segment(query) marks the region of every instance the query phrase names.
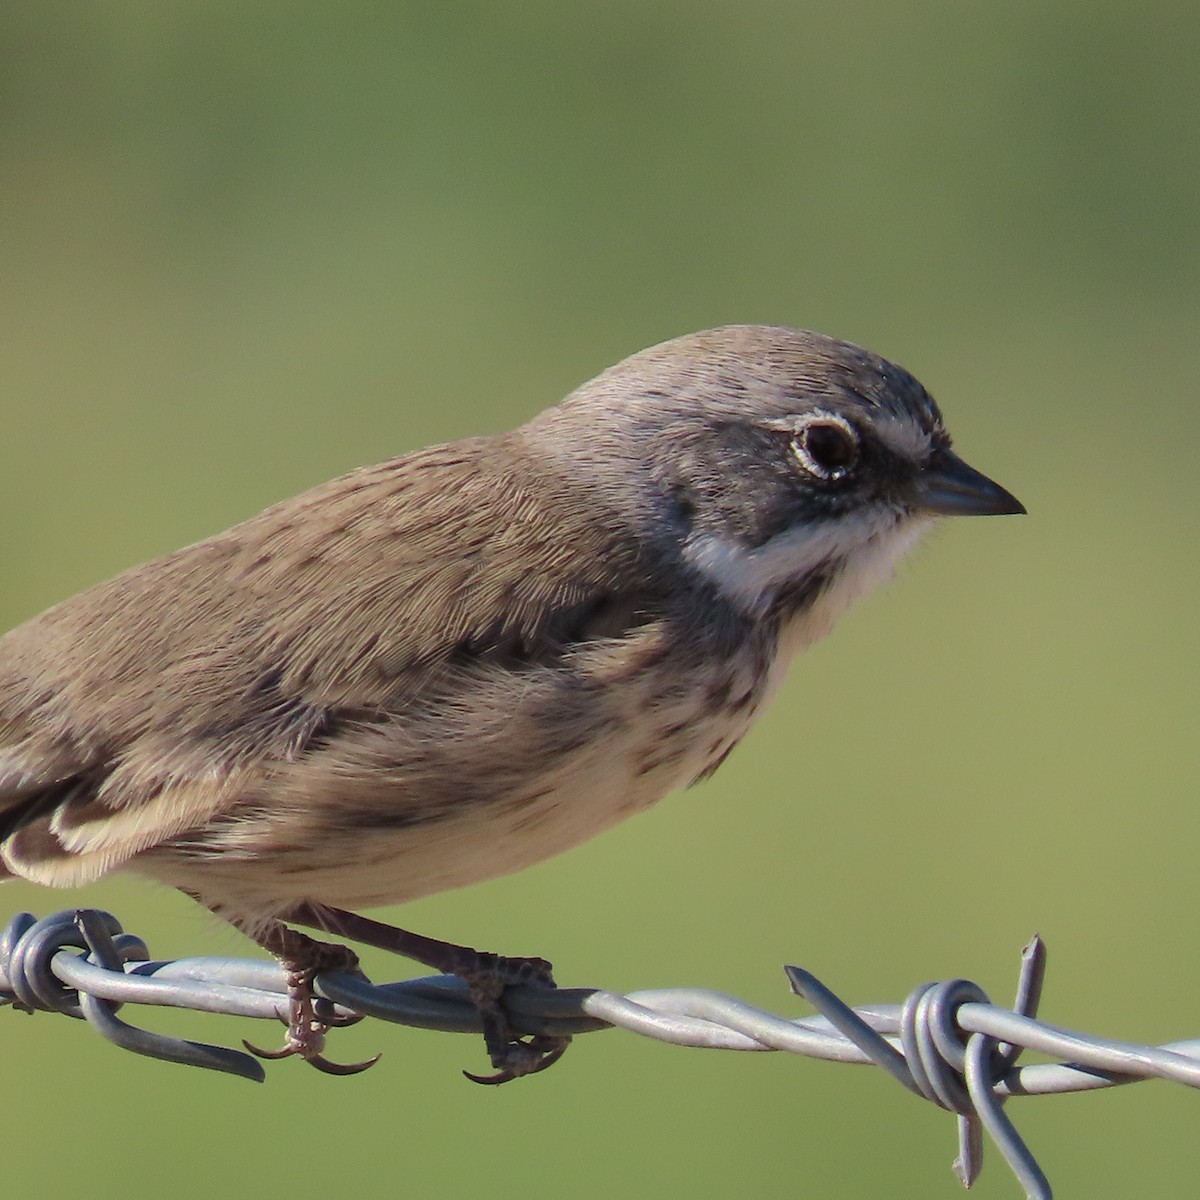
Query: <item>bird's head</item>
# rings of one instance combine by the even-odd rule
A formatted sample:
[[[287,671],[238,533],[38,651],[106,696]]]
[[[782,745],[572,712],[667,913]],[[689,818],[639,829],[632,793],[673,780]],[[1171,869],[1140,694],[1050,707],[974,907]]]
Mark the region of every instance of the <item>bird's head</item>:
[[[1021,502],[954,454],[940,411],[929,393],[907,371],[857,346],[806,331],[770,326],[729,326],[681,337],[633,355],[597,377],[525,428],[541,454],[557,458],[576,481],[586,481],[599,506],[634,522],[641,537],[660,548],[664,571],[676,564],[709,584],[747,616],[794,615],[814,607],[822,612],[812,635],[818,637],[849,602],[890,573],[896,559],[938,515],[1023,514]]]

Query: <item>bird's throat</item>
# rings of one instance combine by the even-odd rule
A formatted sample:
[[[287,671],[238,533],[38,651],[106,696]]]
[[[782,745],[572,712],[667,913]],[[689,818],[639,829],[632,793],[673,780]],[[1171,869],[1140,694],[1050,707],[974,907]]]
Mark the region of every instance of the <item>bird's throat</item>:
[[[789,596],[786,591],[776,592],[776,603],[785,606],[780,613],[778,667],[785,667],[791,657],[828,635],[838,620],[855,602],[894,575],[899,559],[914,546],[932,522],[929,518],[908,517],[866,539],[842,558],[826,563],[819,586],[814,586],[808,596],[797,596],[798,602],[788,603]]]

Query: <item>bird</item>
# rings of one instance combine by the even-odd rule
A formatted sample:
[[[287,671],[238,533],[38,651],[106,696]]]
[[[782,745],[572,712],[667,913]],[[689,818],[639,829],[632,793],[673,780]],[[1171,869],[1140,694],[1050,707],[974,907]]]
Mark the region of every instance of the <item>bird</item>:
[[[1016,497],[956,456],[936,401],[908,371],[854,344],[788,326],[731,325],[677,337],[631,355],[513,431],[435,445],[339,476],[211,537],[118,574],[48,609],[0,637],[0,878],[76,887],[122,869],[186,892],[279,958],[288,976],[287,1036],[281,1050],[336,1074],[370,1065],[331,1063],[311,984],[319,971],[358,969],[350,940],[391,950],[467,981],[483,1021],[493,1083],[541,1070],[562,1053],[567,1039],[514,1034],[503,1008],[506,987],[554,984],[547,960],[490,955],[378,922],[360,913],[517,871],[579,843],[717,770],[764,708],[795,655],[826,635],[852,602],[892,575],[899,559],[940,516],[1024,513]],[[318,941],[297,924],[342,940]]]

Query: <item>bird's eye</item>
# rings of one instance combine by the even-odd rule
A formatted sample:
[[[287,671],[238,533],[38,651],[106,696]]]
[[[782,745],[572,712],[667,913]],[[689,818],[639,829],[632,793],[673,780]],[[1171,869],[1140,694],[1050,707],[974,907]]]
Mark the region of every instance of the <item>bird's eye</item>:
[[[807,424],[797,431],[792,440],[792,448],[801,465],[811,474],[824,480],[837,480],[842,478],[853,468],[859,453],[858,439],[853,429],[839,418],[824,417]]]

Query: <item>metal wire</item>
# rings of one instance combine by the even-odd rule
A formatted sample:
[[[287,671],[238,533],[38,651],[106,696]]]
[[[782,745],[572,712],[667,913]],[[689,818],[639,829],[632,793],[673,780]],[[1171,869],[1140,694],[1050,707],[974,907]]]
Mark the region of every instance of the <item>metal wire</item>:
[[[1200,1088],[1200,1039],[1154,1047],[1113,1041],[1048,1025],[1035,1019],[1047,962],[1044,944],[1036,937],[1023,951],[1016,999],[1011,1010],[993,1005],[979,985],[963,980],[921,985],[902,1004],[849,1007],[810,973],[792,965],[785,968],[791,987],[820,1014],[803,1020],[777,1016],[720,993],[690,987],[619,994],[591,988],[514,989],[504,997],[511,1024],[518,1034],[573,1035],[615,1026],[675,1045],[743,1051],[783,1051],[814,1058],[880,1066],[908,1090],[957,1115],[959,1144],[954,1171],[965,1188],[977,1178],[982,1162],[983,1132],[990,1137],[1031,1200],[1049,1200],[1051,1187],[1003,1108],[1011,1097],[1088,1090],[1156,1078]],[[286,1011],[284,972],[273,962],[219,958],[152,961],[142,940],[124,931],[111,913],[76,909],[42,918],[19,912],[0,932],[0,1003],[28,1012],[48,1011],[84,1019],[108,1041],[139,1054],[224,1072],[260,1082],[266,1078],[262,1062],[240,1051],[151,1033],[116,1018],[122,1004],[148,1004],[275,1020]],[[357,976],[328,973],[319,976],[314,989],[330,1003],[329,1021],[336,1024],[367,1016],[426,1029],[480,1033],[482,1024],[462,981],[442,976],[378,985]],[[1018,1066],[1017,1057],[1028,1048],[1064,1061]]]

